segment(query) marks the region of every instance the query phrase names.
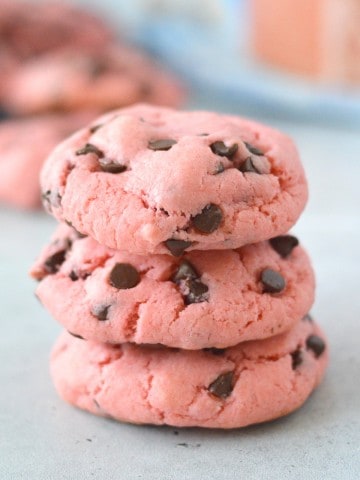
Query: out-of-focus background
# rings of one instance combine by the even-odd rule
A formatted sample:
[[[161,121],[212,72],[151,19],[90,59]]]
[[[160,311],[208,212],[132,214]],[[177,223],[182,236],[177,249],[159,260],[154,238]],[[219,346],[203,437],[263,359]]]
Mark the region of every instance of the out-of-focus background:
[[[0,371],[2,390],[0,397],[0,479],[47,479],[222,479],[358,479],[360,475],[359,329],[360,297],[358,293],[360,229],[360,1],[352,0],[79,0],[72,3],[105,19],[105,26],[94,26],[80,14],[62,11],[63,2],[54,2],[57,14],[38,11],[34,0],[5,17],[18,1],[0,0],[0,301],[1,310]],[[55,394],[48,373],[48,354],[60,328],[33,296],[34,283],[26,273],[55,228],[55,222],[40,209],[38,176],[44,157],[65,136],[101,112],[138,100],[158,102],[190,109],[207,109],[249,116],[269,124],[291,135],[298,145],[309,181],[310,201],[294,231],[311,255],[317,275],[317,299],[312,313],[328,334],[332,360],[324,383],[298,412],[272,423],[229,432],[131,426],[93,417],[64,404]],[[108,30],[113,37],[108,48]],[[128,43],[137,50],[128,52]],[[64,26],[56,33],[56,24]]]

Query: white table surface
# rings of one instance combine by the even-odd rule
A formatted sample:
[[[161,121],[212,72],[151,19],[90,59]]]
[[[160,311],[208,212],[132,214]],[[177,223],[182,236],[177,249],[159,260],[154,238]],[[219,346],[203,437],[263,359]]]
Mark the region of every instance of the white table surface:
[[[302,409],[288,417],[266,424],[233,431],[179,430],[168,427],[131,426],[92,416],[71,407],[59,400],[53,389],[48,372],[48,356],[51,345],[60,329],[34,298],[34,286],[26,271],[55,226],[53,220],[41,213],[31,214],[0,208],[0,307],[1,325],[0,348],[0,480],[28,479],[45,480],[72,479],[132,479],[181,480],[222,479],[360,479],[360,219],[360,133],[301,125],[277,124],[295,137],[299,145],[310,183],[311,199],[303,216],[294,230],[311,253],[318,278],[317,300],[312,312],[327,332],[331,351],[331,363],[324,382]]]

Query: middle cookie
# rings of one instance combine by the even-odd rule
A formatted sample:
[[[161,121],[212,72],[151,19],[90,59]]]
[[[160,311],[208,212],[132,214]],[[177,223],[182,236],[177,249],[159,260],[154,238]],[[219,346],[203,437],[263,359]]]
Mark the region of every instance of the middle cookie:
[[[111,249],[99,244],[90,237],[83,237],[71,227],[63,224],[55,232],[52,243],[44,249],[31,271],[32,277],[40,281],[36,293],[41,302],[58,321],[72,334],[91,340],[109,343],[134,342],[140,344],[158,344],[192,350],[211,347],[220,348],[228,347],[245,341],[266,338],[288,330],[309,311],[314,299],[315,281],[309,258],[293,236],[288,235],[233,250],[211,251],[192,251],[180,258],[163,255],[142,256]]]

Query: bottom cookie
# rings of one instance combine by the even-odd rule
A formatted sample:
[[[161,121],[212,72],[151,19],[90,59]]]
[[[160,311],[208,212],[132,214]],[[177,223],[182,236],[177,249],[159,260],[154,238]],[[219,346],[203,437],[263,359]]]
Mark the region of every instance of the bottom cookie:
[[[197,426],[211,428],[236,428],[266,421],[288,414],[302,405],[322,379],[328,360],[327,350],[322,332],[312,321],[310,317],[306,317],[289,332],[265,340],[246,342],[224,350],[210,349],[195,351],[185,351],[163,347],[137,346],[130,344],[111,346],[83,340],[65,333],[60,336],[51,354],[51,373],[57,390],[61,397],[69,403],[98,415],[111,417],[121,421],[142,424],[170,425],[181,427]]]

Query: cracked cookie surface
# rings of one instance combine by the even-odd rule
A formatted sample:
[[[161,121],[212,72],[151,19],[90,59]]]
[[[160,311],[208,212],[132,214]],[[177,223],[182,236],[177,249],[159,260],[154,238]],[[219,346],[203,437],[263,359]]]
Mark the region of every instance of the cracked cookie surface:
[[[98,415],[107,416],[124,422],[180,426],[197,426],[213,428],[235,428],[266,421],[288,414],[301,406],[322,379],[328,360],[327,348],[321,330],[307,317],[288,332],[269,339],[244,343],[224,350],[189,351],[175,350],[162,347],[142,347],[129,344],[118,346],[108,346],[75,338],[67,333],[62,334],[54,347],[51,358],[51,373],[56,388],[61,397],[69,403]]]
[[[100,243],[110,247],[141,254],[164,253],[180,256],[184,251],[236,248],[286,233],[295,222],[303,209],[307,199],[307,184],[297,151],[292,141],[284,135],[263,125],[240,118],[205,112],[183,112],[145,105],[136,106],[109,113],[61,144],[48,159],[42,172],[41,181],[43,191],[50,191],[59,198],[58,202],[46,204],[47,210],[60,220],[69,220],[79,232],[90,235]]]
[[[32,276],[40,282],[36,291],[38,298],[55,319],[71,332],[87,339],[110,343],[134,342],[140,344],[162,344],[191,350],[208,347],[224,348],[248,340],[267,338],[289,329],[310,311],[314,298],[315,282],[309,258],[295,237],[289,235],[232,250],[190,252],[179,258],[167,255],[150,255],[144,256],[113,250],[99,244],[90,237],[83,237],[70,226],[63,224],[56,229],[51,243],[43,250],[31,271]]]

